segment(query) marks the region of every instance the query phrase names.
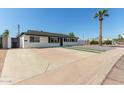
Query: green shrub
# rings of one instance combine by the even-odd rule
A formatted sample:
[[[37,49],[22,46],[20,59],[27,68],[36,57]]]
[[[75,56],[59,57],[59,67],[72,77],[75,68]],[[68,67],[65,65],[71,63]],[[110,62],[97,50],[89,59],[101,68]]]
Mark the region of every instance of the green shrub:
[[[95,45],[99,43],[97,42],[99,41],[94,40],[90,41],[91,46],[92,45]]]
[[[103,43],[103,44],[110,45],[112,44],[112,41],[110,40],[105,40]]]

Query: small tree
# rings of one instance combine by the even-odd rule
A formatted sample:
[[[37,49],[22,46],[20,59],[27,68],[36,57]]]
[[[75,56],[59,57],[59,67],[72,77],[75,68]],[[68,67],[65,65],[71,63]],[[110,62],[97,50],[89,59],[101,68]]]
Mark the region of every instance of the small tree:
[[[70,32],[69,35],[71,37],[75,37],[74,33],[72,32]]]
[[[9,30],[5,30],[2,35],[2,37],[8,37],[9,33]]]
[[[98,41],[94,39],[93,38],[90,42],[91,45],[97,45],[98,43]]]
[[[105,40],[103,44],[110,45],[112,44],[112,41],[108,39],[106,40]]]

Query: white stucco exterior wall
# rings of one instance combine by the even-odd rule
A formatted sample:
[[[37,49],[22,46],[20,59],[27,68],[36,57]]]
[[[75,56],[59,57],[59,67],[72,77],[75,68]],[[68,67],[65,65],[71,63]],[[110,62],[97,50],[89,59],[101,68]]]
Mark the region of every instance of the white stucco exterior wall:
[[[11,37],[8,37],[8,43],[7,46],[8,44],[7,48],[11,48]]]
[[[20,38],[20,48],[24,48],[24,37],[26,36],[22,35]]]
[[[34,48],[34,47],[38,48],[43,47],[47,47],[60,46],[60,43],[48,43],[48,37],[41,36],[37,36],[40,37],[40,42],[30,42],[30,36],[28,35],[24,35],[20,37],[20,47],[23,48]]]
[[[48,37],[42,36],[37,36],[40,37],[40,42],[30,42],[30,35],[22,35],[20,38],[20,48],[36,48],[45,47],[49,47],[60,46],[60,43],[48,43]],[[77,42],[64,42],[63,40],[63,46],[73,45],[77,45],[79,43]]]
[[[78,42],[63,42],[63,46],[68,46],[71,45],[69,46],[74,45],[78,45]]]

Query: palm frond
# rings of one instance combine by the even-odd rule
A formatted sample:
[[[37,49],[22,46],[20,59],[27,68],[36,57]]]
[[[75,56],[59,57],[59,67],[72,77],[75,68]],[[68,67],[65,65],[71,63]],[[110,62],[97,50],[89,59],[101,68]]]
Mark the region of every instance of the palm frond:
[[[109,16],[109,14],[104,14],[104,16]]]
[[[100,10],[98,12],[100,17],[101,15],[102,17],[102,12],[104,11]]]
[[[97,12],[94,17],[95,18],[97,18],[99,15],[99,13]]]
[[[109,16],[108,11],[107,9],[101,9],[103,10],[98,10],[94,17],[94,18],[106,16]]]
[[[107,9],[103,9],[103,14],[105,14],[109,11]]]

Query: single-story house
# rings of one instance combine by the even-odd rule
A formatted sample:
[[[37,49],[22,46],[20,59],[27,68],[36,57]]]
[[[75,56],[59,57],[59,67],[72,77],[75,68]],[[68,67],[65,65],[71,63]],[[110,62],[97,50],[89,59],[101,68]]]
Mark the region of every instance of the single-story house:
[[[19,47],[22,48],[34,48],[37,47],[35,48],[46,47],[63,46],[76,45],[78,44],[78,37],[70,37],[69,35],[57,33],[46,32],[42,31],[28,30],[27,32],[23,32],[17,37],[19,41],[18,40],[19,44]]]
[[[3,48],[36,48],[47,47],[51,47],[66,46],[77,45],[79,44],[78,40],[79,42],[78,38],[79,39],[78,37],[70,37],[69,35],[57,33],[46,32],[42,31],[28,30],[27,32],[23,32],[19,35],[16,37],[12,38],[8,36],[9,37],[3,38],[1,36],[0,40],[0,44],[1,44]]]

